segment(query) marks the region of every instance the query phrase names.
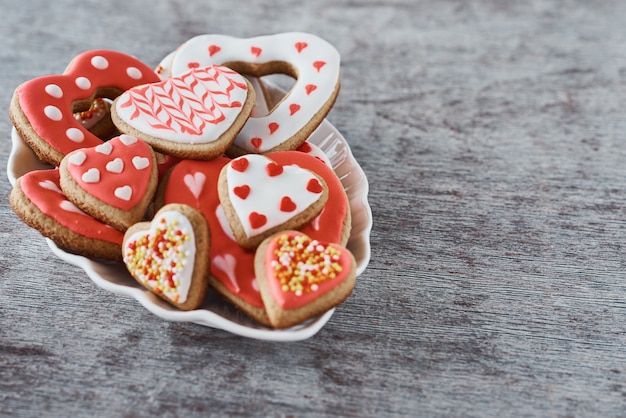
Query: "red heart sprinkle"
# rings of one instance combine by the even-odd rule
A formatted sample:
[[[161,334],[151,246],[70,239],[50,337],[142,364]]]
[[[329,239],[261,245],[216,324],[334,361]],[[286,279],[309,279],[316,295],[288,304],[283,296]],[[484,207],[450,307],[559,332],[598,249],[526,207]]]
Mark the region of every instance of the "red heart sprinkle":
[[[299,109],[300,111],[301,106],[297,104],[294,103],[289,106],[290,112],[290,116],[293,116]]]
[[[296,205],[288,196],[284,196],[281,200],[280,205],[280,210],[284,212],[291,212],[295,210],[296,210]]]
[[[262,227],[267,221],[267,219],[265,215],[257,213],[258,212],[251,212],[249,216],[249,220],[250,226],[254,229],[256,229]]]
[[[315,178],[311,179],[308,181],[306,189],[310,192],[315,193],[320,193],[323,191],[323,187],[319,181]]]
[[[302,152],[309,153],[312,151],[312,147],[311,146],[308,142],[304,142],[297,150]]]
[[[305,86],[306,94],[309,95],[315,90],[317,89],[317,86],[313,84],[309,84]]]
[[[262,49],[258,47],[252,46],[251,49],[252,56],[253,55],[257,57],[261,55]]]
[[[313,67],[319,72],[321,68],[325,65],[326,65],[326,62],[324,61],[316,61],[314,62],[313,63]]]
[[[247,159],[245,158],[239,158],[234,160],[230,163],[232,168],[237,171],[242,172],[244,172],[247,168],[249,163]]]
[[[216,45],[210,45],[208,48],[209,56],[212,56],[217,53],[221,50],[221,47],[220,47]]]
[[[271,134],[272,134],[279,128],[279,124],[275,122],[273,122],[268,125],[268,126],[270,133]]]
[[[296,42],[295,45],[296,50],[297,48],[298,53],[300,53],[303,49],[307,47],[309,45],[305,42]]]
[[[267,164],[266,168],[267,174],[271,177],[277,176],[283,173],[283,166],[280,165],[274,162],[271,162]]]
[[[233,193],[244,201],[247,198],[249,194],[251,189],[248,185],[240,185],[242,186],[237,186],[233,188]]]
[[[260,148],[262,144],[262,138],[258,137],[251,138],[251,143],[256,149],[260,149]]]
[[[188,68],[192,69],[194,68],[198,68],[200,64],[197,62],[189,62],[188,64]]]

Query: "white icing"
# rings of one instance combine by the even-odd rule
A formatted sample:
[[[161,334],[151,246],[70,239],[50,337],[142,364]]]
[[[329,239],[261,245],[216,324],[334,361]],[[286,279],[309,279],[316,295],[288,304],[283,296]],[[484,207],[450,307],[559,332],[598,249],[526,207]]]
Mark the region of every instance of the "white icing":
[[[320,198],[321,194],[307,191],[307,185],[310,179],[319,179],[309,171],[294,165],[284,166],[282,174],[274,176],[269,175],[266,168],[269,163],[274,163],[272,159],[256,154],[249,154],[234,160],[227,166],[226,175],[228,187],[229,199],[243,227],[245,234],[249,237],[259,234],[271,228],[284,223],[294,216],[304,211]],[[248,219],[253,211],[267,217],[267,222],[259,228],[252,228]],[[288,212],[281,212],[280,203],[283,197],[289,197],[296,206],[295,210]],[[248,185],[251,191],[246,198],[242,199],[234,193],[234,187]],[[232,163],[244,158],[248,160],[248,166],[244,172],[240,172],[232,168]]]
[[[126,123],[144,133],[151,136],[179,143],[192,144],[213,142],[231,127],[233,122],[241,112],[243,103],[245,103],[248,92],[244,77],[224,67],[212,67],[189,70],[177,77],[131,89],[123,93],[116,102],[116,114]],[[230,106],[237,101],[240,106]],[[150,108],[145,104],[146,100],[151,104]]]
[[[63,92],[61,88],[58,85],[54,84],[50,84],[45,87],[45,89],[46,93],[55,98],[60,98],[63,96]]]
[[[112,144],[108,142],[105,142],[95,147],[95,151],[99,153],[104,155],[108,155],[112,152],[113,148]]]
[[[60,121],[63,117],[62,113],[57,107],[52,105],[49,105],[44,108],[44,114],[51,120],[56,121]]]
[[[141,170],[146,168],[150,166],[150,161],[147,157],[134,156],[131,161],[133,165],[137,170]]]
[[[86,183],[98,183],[100,180],[100,173],[98,169],[96,168],[90,168],[90,169],[84,172],[81,177],[82,181]]]
[[[123,134],[119,136],[119,139],[124,145],[129,146],[134,144],[137,142],[137,138],[136,137],[125,134]]]
[[[250,117],[235,141],[236,145],[250,152],[265,152],[284,142],[299,132],[334,94],[340,75],[340,57],[338,51],[329,43],[315,35],[304,33],[283,33],[280,34],[243,39],[222,35],[200,35],[189,40],[179,47],[171,61],[171,73],[174,77],[189,71],[189,64],[202,66],[232,62],[265,63],[273,61],[289,62],[295,69],[298,77],[291,90],[273,111],[266,116]],[[278,129],[271,133],[269,127],[273,123],[278,123]],[[212,47],[213,54],[206,51]],[[221,48],[217,52],[215,46]]]
[[[106,170],[112,173],[117,173],[117,174],[121,173],[124,169],[124,163],[122,159],[118,157],[113,160],[108,162],[106,165]]]
[[[223,256],[219,255],[213,258],[212,263],[212,267],[222,271],[226,274],[234,289],[234,292],[237,293],[241,290],[238,284],[235,272],[236,264],[237,262],[235,258],[232,254],[224,254]]]
[[[101,70],[108,68],[109,64],[108,60],[105,58],[101,56],[95,56],[91,58],[91,63],[94,68]]]
[[[50,180],[46,180],[39,183],[39,186],[45,189],[56,192],[62,194],[64,194],[63,193],[59,186],[54,182]]]
[[[126,186],[117,187],[114,192],[114,195],[120,199],[127,201],[129,201],[132,197],[132,192],[133,194],[132,188],[128,185],[124,185]]]
[[[91,85],[91,83],[89,79],[81,76],[76,78],[75,81],[76,86],[83,90],[87,90],[90,89]]]
[[[134,67],[128,67],[126,71],[127,74],[130,78],[139,80],[142,76],[142,74],[141,72],[138,68]]]
[[[158,285],[162,290],[164,295],[178,303],[183,303],[187,300],[189,291],[191,284],[196,253],[195,238],[193,228],[189,220],[183,215],[177,212],[171,211],[166,211],[159,214],[157,219],[166,219],[166,225],[176,225],[176,229],[183,231],[190,238],[176,246],[172,246],[169,251],[164,252],[165,258],[162,260],[153,255],[152,260],[160,265],[170,268],[172,263],[181,264],[174,269],[175,276],[174,280],[176,287],[172,290],[164,277],[160,277]],[[138,231],[125,240],[126,243],[131,243],[136,241],[147,234],[154,236],[157,232],[157,228],[162,227],[162,223],[152,221],[149,231]],[[140,272],[134,272],[134,274],[143,284],[155,289],[157,286],[156,281],[149,281],[142,277]],[[125,261],[128,262],[127,252],[129,248],[125,248]],[[185,256],[181,261],[181,255]]]
[[[80,151],[73,152],[69,157],[68,162],[74,165],[78,166],[82,165],[85,161],[86,160],[86,156],[85,152],[78,150]]]
[[[86,215],[87,214],[80,209],[75,205],[75,204],[68,200],[64,200],[60,202],[60,207],[66,211],[84,215]]]
[[[206,175],[201,172],[196,172],[193,174],[186,174],[183,179],[184,183],[188,188],[195,198],[198,199],[203,189],[206,179]]]
[[[84,135],[83,133],[80,129],[76,128],[68,128],[66,131],[66,136],[72,141],[77,143],[81,143],[84,139]]]

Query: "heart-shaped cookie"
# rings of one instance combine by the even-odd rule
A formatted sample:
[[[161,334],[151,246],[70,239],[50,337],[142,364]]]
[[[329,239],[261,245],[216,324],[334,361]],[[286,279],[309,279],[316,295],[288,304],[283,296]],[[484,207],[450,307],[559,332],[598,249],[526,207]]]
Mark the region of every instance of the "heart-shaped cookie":
[[[283,231],[267,238],[257,249],[254,262],[256,275],[264,304],[272,326],[276,328],[286,328],[316,316],[342,303],[352,292],[356,279],[356,263],[350,251],[336,244],[323,243],[297,231]]]
[[[249,116],[255,100],[255,93],[249,82],[242,76],[229,68],[217,65],[189,69],[186,73],[158,82],[132,88],[125,92],[114,101],[111,109],[113,122],[121,132],[141,137],[158,151],[181,158],[204,159],[211,159],[223,154],[231,144]]]
[[[241,73],[258,77],[270,74],[286,74],[295,78],[295,83],[282,100],[266,115],[250,117],[229,150],[229,154],[233,156],[249,153],[264,153],[295,149],[304,142],[322,121],[332,106],[338,93],[340,84],[340,54],[331,44],[313,34],[293,32],[243,39],[220,35],[200,35],[189,40],[180,46],[172,58],[170,69],[172,76],[177,76],[195,68],[213,64],[225,65]]]
[[[173,204],[162,207],[155,215],[151,222],[140,222],[129,228],[125,233],[122,248],[124,262],[131,275],[142,285],[166,301],[182,310],[190,310],[198,308],[203,304],[208,286],[210,235],[207,223],[202,213],[186,205]]]
[[[160,81],[158,75],[149,67],[134,57],[116,51],[94,50],[80,54],[72,60],[63,74],[43,76],[25,82],[16,89],[11,102],[9,112],[13,124],[20,135],[42,160],[57,166],[67,153],[80,148],[92,147],[102,143],[101,139],[88,130],[81,122],[81,118],[77,119],[75,113],[87,110],[97,97],[104,97],[112,100],[124,91],[141,84]]]
[[[235,158],[221,170],[218,187],[219,198],[234,234],[239,244],[246,248],[256,248],[263,239],[278,231],[289,229],[297,229],[314,219],[324,207],[328,197],[328,189],[324,179],[312,172],[294,165],[282,165],[264,155],[251,154]]]
[[[123,231],[136,222],[142,220],[151,201],[157,185],[158,173],[155,154],[150,146],[138,138],[127,135],[120,136],[91,148],[86,148],[73,151],[63,158],[60,168],[60,182],[62,190],[74,204],[92,216]]]
[[[18,178],[10,196],[10,202],[14,211],[25,223],[39,231],[42,235],[51,239],[60,247],[80,255],[117,261],[121,260],[121,248],[123,233],[95,219],[79,209],[64,195],[60,187],[59,170],[36,170],[27,173]]]

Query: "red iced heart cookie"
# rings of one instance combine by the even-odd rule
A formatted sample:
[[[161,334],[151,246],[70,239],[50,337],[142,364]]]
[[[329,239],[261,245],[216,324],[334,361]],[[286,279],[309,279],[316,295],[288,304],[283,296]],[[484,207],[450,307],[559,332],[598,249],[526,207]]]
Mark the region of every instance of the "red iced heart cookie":
[[[79,209],[64,195],[60,187],[59,170],[39,170],[29,172],[18,178],[10,196],[10,202],[13,209],[24,222],[55,242],[58,246],[67,250],[84,256],[114,260],[121,260],[121,248],[123,233],[95,219]]]
[[[204,66],[214,64],[225,64],[237,71],[257,77],[272,74],[286,74],[295,78],[295,83],[288,93],[269,113],[249,118],[229,150],[230,155],[235,156],[247,153],[264,153],[296,149],[320,124],[332,106],[339,91],[340,79],[340,57],[338,52],[331,44],[313,34],[293,32],[243,39],[220,35],[200,35],[189,40],[179,47],[172,59],[170,72],[174,77],[186,72],[194,66]]]
[[[113,122],[121,132],[141,137],[158,151],[182,158],[211,159],[223,154],[231,144],[250,114],[255,100],[254,90],[244,77],[229,68],[217,65],[193,68],[178,76],[155,83],[138,86],[130,89],[118,97],[114,102],[111,109]]]
[[[210,234],[205,218],[200,212],[186,205],[173,204],[165,206],[158,211],[151,222],[142,222],[134,225],[126,231],[122,248],[124,262],[131,275],[142,285],[166,301],[183,310],[191,310],[200,307],[203,303],[208,286]]]
[[[38,77],[22,84],[16,89],[11,102],[9,113],[16,130],[35,152],[39,158],[54,165],[59,165],[64,155],[76,149],[96,146],[103,141],[81,124],[81,118],[77,119],[74,113],[87,110],[95,98],[102,97],[113,99],[124,91],[141,84],[156,82],[160,79],[151,68],[135,58],[119,52],[102,50],[84,52],[73,59],[63,74]]]
[[[73,151],[63,158],[60,168],[60,180],[61,187],[70,200],[83,210],[98,219],[122,231],[142,219],[156,189],[158,177],[156,158],[152,148],[140,139],[127,135],[122,135],[97,146]]]
[[[318,315],[342,303],[351,293],[356,280],[355,259],[347,249],[336,244],[323,243],[297,231],[284,231],[271,236],[264,240],[257,250],[254,263],[256,276],[264,303],[272,326],[276,328],[287,328]]]
[[[254,154],[250,154],[237,158],[223,168],[220,176],[218,189],[220,200],[237,241],[245,248],[255,248],[266,237],[278,231],[288,229],[297,229],[314,219],[324,207],[328,197],[328,189],[323,179],[312,172],[294,165],[282,165],[265,156]]]

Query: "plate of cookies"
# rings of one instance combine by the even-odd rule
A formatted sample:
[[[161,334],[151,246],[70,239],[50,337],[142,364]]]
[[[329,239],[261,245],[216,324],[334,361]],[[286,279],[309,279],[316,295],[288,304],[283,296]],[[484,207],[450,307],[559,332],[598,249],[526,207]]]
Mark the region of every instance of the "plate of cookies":
[[[153,70],[134,57],[110,50],[86,51],[73,58],[63,73],[31,79],[16,88],[8,111],[14,127],[7,174],[13,186],[9,203],[22,221],[42,233],[55,256],[81,268],[97,286],[116,294],[132,297],[153,314],[165,320],[191,322],[250,338],[277,341],[299,341],[315,335],[349,296],[370,258],[371,210],[367,201],[368,181],[341,133],[325,118],[339,92],[339,53],[323,39],[309,33],[284,33],[245,39],[219,35],[200,35],[183,43]],[[276,75],[293,78],[291,87],[280,87],[272,80]]]

